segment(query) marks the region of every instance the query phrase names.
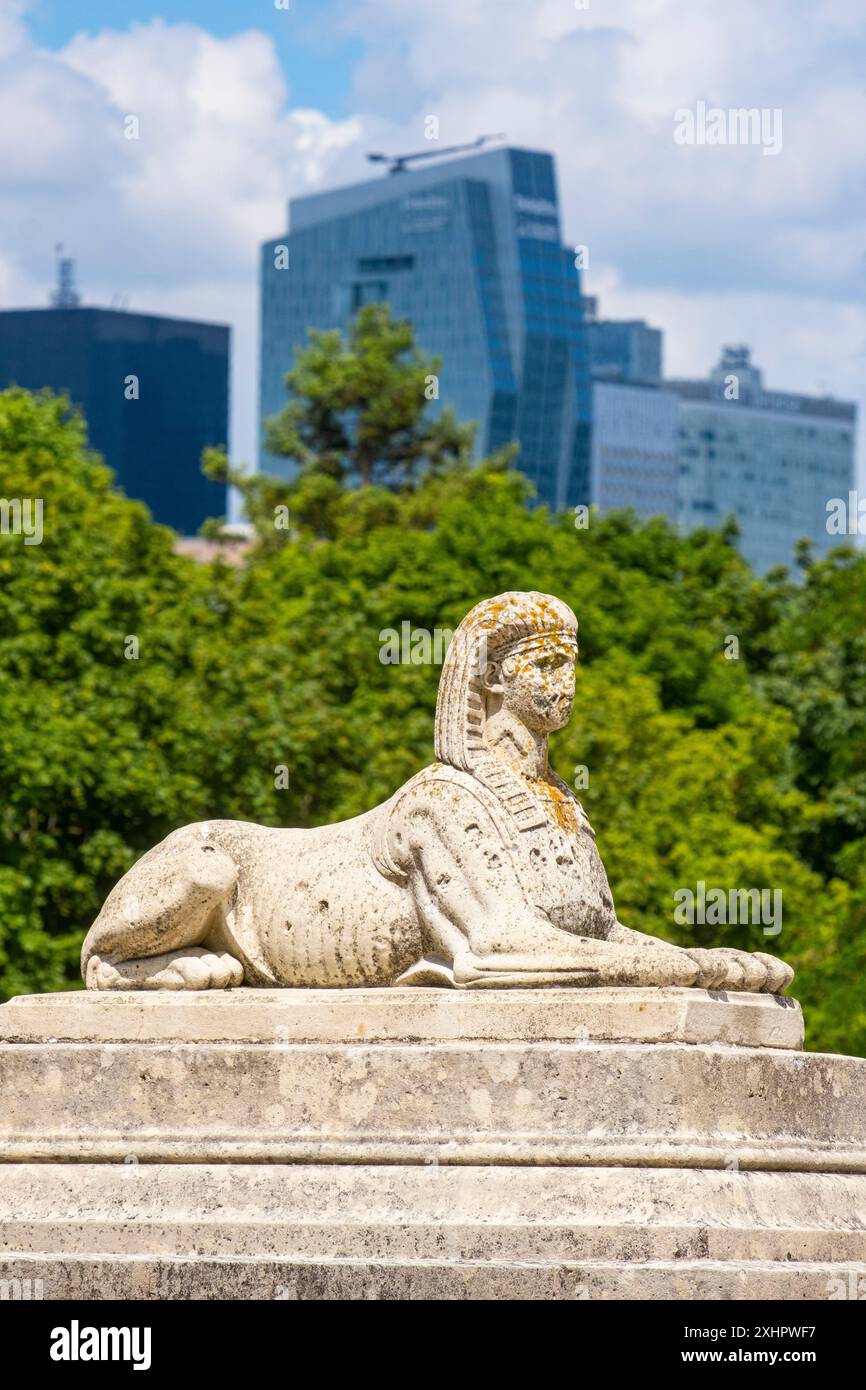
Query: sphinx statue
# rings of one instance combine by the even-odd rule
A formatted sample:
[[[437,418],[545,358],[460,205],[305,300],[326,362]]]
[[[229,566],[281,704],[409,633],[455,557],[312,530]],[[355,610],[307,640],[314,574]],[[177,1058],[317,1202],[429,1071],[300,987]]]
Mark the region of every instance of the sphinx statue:
[[[683,986],[781,993],[794,977],[786,963],[761,952],[680,948],[619,924],[592,826],[575,794],[548,766],[548,736],[568,723],[574,698],[578,622],[566,603],[542,593],[508,593],[481,602],[464,618],[449,646],[441,674],[435,722],[435,762],[418,773],[385,803],[349,821],[314,828],[285,829],[217,819],[176,830],[139,860],[112,891],[82,945],[82,972],[88,988],[104,990],[307,987],[436,986],[462,989],[559,986]]]

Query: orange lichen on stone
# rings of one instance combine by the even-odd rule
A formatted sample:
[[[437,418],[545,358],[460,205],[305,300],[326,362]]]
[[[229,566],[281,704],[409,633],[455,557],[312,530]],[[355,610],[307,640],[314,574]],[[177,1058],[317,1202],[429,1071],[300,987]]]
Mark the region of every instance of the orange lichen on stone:
[[[579,833],[580,825],[574,800],[569,794],[553,784],[542,779],[526,779],[533,791],[541,800],[549,819],[566,835],[575,836]]]

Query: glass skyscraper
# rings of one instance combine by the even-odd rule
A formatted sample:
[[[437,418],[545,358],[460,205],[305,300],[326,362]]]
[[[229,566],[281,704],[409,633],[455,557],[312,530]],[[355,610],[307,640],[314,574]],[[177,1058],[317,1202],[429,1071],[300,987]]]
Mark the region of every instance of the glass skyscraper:
[[[514,439],[520,443],[518,466],[535,484],[540,500],[558,508],[589,501],[591,378],[579,274],[573,253],[562,246],[554,163],[548,154],[504,146],[411,169],[340,189],[291,201],[288,233],[262,247],[260,417],[276,414],[287,402],[284,380],[297,348],[306,345],[308,328],[344,328],[361,304],[388,301],[395,316],[413,322],[419,347],[442,359],[439,404],[453,406],[459,419],[478,422],[478,456]],[[261,451],[260,466],[271,472],[286,473],[286,464]]]

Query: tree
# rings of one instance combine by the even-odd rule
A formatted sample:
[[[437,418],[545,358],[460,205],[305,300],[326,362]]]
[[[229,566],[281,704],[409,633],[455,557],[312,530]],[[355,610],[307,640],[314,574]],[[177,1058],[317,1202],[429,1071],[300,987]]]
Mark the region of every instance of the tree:
[[[153,836],[162,836],[174,823],[208,812],[219,752],[212,763],[200,741],[202,674],[211,660],[222,663],[228,654],[219,650],[223,578],[218,570],[206,572],[173,554],[174,533],[154,524],[146,508],[113,490],[111,473],[86,447],[84,424],[64,399],[13,390],[0,394],[0,476],[5,497],[41,500],[44,511],[42,543],[29,545],[11,531],[0,536],[0,827],[0,988],[6,993],[60,987],[74,979],[82,929],[95,914],[105,891]]]
[[[394,320],[386,304],[370,304],[361,308],[349,326],[347,338],[339,331],[310,331],[310,347],[300,350],[285,380],[292,399],[281,413],[266,423],[267,447],[272,454],[292,460],[303,471],[313,471],[340,481],[355,480],[364,488],[375,482],[390,484],[413,478],[421,464],[434,471],[470,456],[475,432],[474,426],[458,424],[452,410],[445,409],[435,418],[429,410],[430,400],[437,399],[441,362],[418,351],[411,323]]]
[[[394,491],[414,487],[421,473],[438,474],[470,466],[476,426],[458,423],[450,407],[434,414],[430,406],[437,397],[441,361],[418,351],[410,323],[393,319],[387,304],[362,306],[344,336],[339,330],[310,332],[310,346],[297,350],[295,364],[285,377],[291,399],[283,411],[265,422],[267,447],[272,455],[290,460],[296,467],[291,481],[266,472],[249,473],[232,465],[222,449],[206,449],[202,464],[208,478],[237,488],[262,550],[276,551],[295,535],[297,527],[310,529],[319,537],[332,538],[338,529],[338,512],[394,520]],[[216,520],[204,526],[205,535],[225,538],[224,523]],[[505,464],[515,451],[506,448],[498,456]],[[358,484],[350,492],[345,484]]]
[[[640,522],[628,512],[593,517],[587,530],[530,503],[526,481],[501,457],[478,466],[422,471],[411,486],[351,488],[313,469],[296,486],[327,484],[325,529],[300,520],[290,543],[257,545],[243,567],[201,566],[172,552],[172,535],[112,487],[110,473],[87,451],[82,424],[61,400],[13,391],[0,395],[0,475],[5,496],[45,498],[45,541],[28,547],[10,533],[0,541],[0,992],[56,988],[75,981],[80,938],[116,877],[166,832],[188,821],[219,816],[304,827],[348,817],[379,804],[432,756],[432,727],[439,671],[437,664],[385,665],[380,658],[384,629],[453,630],[473,602],[502,590],[535,588],[560,594],[579,615],[581,650],[574,720],[552,743],[554,766],[577,790],[595,826],[621,920],[672,940],[770,950],[794,964],[811,1046],[866,1054],[862,980],[866,959],[866,636],[866,555],[842,549],[812,563],[799,584],[785,576],[755,577],[728,536],[708,529],[683,537],[663,519]],[[727,887],[782,889],[784,910],[780,935],[766,937],[761,925],[683,927],[674,918],[674,892],[699,882]],[[137,660],[124,653],[130,634],[140,640]],[[739,656],[728,659],[729,635],[739,639]]]

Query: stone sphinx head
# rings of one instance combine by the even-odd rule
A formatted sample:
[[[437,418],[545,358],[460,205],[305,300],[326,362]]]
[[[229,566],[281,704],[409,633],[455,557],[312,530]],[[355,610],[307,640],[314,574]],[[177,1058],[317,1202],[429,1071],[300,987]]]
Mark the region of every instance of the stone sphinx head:
[[[577,619],[567,604],[552,596],[536,592],[510,592],[484,601],[471,610],[455,632],[442,669],[436,710],[435,745],[437,760],[468,772],[477,772],[487,752],[485,731],[488,720],[505,710],[532,733],[540,737],[564,726],[570,717],[574,694],[574,675],[577,652]]]

